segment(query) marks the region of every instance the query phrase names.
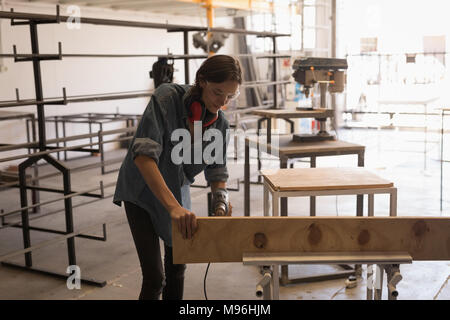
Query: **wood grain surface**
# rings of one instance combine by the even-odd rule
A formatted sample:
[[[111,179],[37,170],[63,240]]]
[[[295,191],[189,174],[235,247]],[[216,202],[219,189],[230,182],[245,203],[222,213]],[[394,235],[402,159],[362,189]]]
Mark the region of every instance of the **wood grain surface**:
[[[272,187],[275,191],[289,191],[332,190],[371,188],[385,188],[392,187],[393,183],[380,177],[364,168],[357,167],[351,168],[300,168],[278,169],[270,169],[262,170],[261,172],[265,179]]]
[[[173,228],[173,251],[174,263],[242,262],[243,253],[258,253],[303,252],[307,253],[322,252],[404,252],[410,254],[413,260],[450,260],[450,218],[438,217],[212,217],[206,218],[197,217],[198,229],[192,239],[184,240],[177,228]]]
[[[269,118],[303,118],[330,117],[334,117],[334,110],[322,108],[321,109],[309,110],[305,110],[273,109],[255,110],[250,112],[251,114]]]

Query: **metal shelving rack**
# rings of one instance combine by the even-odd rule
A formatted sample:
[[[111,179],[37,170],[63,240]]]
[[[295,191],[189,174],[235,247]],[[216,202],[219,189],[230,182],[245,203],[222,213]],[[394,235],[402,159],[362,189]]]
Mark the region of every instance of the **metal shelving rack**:
[[[110,114],[102,113],[83,113],[79,114],[73,114],[61,116],[52,116],[45,119],[47,123],[54,123],[55,128],[56,140],[59,140],[60,130],[60,124],[62,128],[62,136],[63,140],[66,140],[66,126],[68,123],[73,124],[87,124],[89,128],[89,134],[93,134],[93,125],[97,125],[99,129],[97,133],[97,141],[101,142],[98,149],[91,148],[84,150],[88,155],[95,154],[100,154],[101,170],[101,175],[119,170],[118,169],[106,171],[105,154],[103,146],[104,136],[103,134],[105,126],[111,123],[121,122],[126,124],[126,128],[131,128],[136,127],[142,115],[132,114],[124,114],[114,113]],[[112,161],[108,161],[108,165],[123,161],[122,157],[116,159],[112,159]],[[132,139],[133,132],[131,131],[124,134]],[[64,160],[68,161],[67,153],[67,149],[64,152]],[[89,139],[90,143],[93,143],[94,137],[90,135]],[[56,146],[51,148],[59,149],[59,141],[57,141]],[[67,142],[63,141],[63,146],[67,147]],[[60,154],[58,151],[57,156],[58,160],[60,160]],[[119,139],[122,141],[128,139]]]
[[[0,146],[0,152],[6,151],[35,148],[37,152],[0,159],[3,162],[20,159],[26,159],[19,166],[19,181],[0,185],[3,189],[9,187],[19,187],[21,208],[0,214],[2,223],[0,230],[9,227],[17,227],[22,229],[23,243],[24,249],[11,252],[0,256],[0,261],[4,265],[67,279],[68,275],[36,268],[32,260],[32,251],[66,239],[69,265],[76,265],[75,237],[106,241],[106,224],[102,222],[104,236],[100,237],[83,234],[99,226],[99,224],[75,231],[72,209],[81,205],[104,199],[113,196],[104,194],[104,189],[115,184],[104,185],[101,180],[98,187],[76,192],[71,189],[71,173],[105,165],[107,161],[74,168],[70,168],[50,154],[69,151],[93,152],[92,146],[98,145],[100,150],[105,143],[130,139],[132,136],[104,141],[103,136],[122,133],[129,134],[135,131],[135,126],[122,129],[104,131],[100,130],[101,134],[94,133],[53,139],[46,139],[46,121],[52,121],[57,123],[60,119],[45,117],[45,105],[66,105],[70,103],[90,102],[147,97],[151,97],[152,91],[138,91],[91,95],[71,96],[66,95],[66,88],[62,88],[62,97],[44,98],[40,62],[46,60],[61,60],[65,58],[111,58],[161,57],[184,60],[185,82],[190,84],[189,73],[189,59],[205,59],[206,55],[189,55],[188,36],[189,32],[196,31],[255,35],[259,37],[272,37],[274,46],[272,58],[274,62],[273,78],[264,82],[244,83],[242,87],[265,86],[274,86],[274,105],[277,105],[276,86],[283,83],[276,80],[276,37],[290,35],[237,29],[197,27],[122,20],[101,19],[81,17],[80,23],[87,24],[158,29],[164,29],[168,32],[183,32],[184,51],[183,55],[163,54],[159,55],[137,54],[116,55],[112,54],[67,54],[62,52],[62,46],[59,42],[57,54],[41,54],[39,50],[38,25],[66,23],[69,17],[59,15],[59,6],[56,6],[56,15],[51,15],[0,11],[0,19],[11,19],[11,26],[22,25],[29,25],[32,54],[18,54],[14,45],[12,54],[0,54],[1,58],[14,58],[15,63],[32,62],[36,96],[35,99],[20,99],[18,89],[16,89],[16,100],[0,101],[0,109],[14,107],[36,105],[37,111],[37,119],[31,123],[37,122],[37,140],[21,144]],[[65,231],[30,226],[30,221],[62,211],[49,212],[29,218],[29,210],[64,199]],[[42,160],[58,170],[58,172],[28,179],[25,170]],[[63,194],[62,197],[28,205],[27,190],[32,190]],[[63,190],[28,184],[47,178],[63,174]],[[30,230],[59,234],[58,238],[32,245]],[[88,138],[91,143],[59,148],[58,144]],[[25,256],[25,266],[6,262],[4,261],[21,254]],[[75,196],[83,196],[96,199],[74,206],[71,198]],[[6,223],[4,217],[21,212],[21,222]],[[107,282],[82,278],[83,283],[103,287]],[[101,118],[106,119],[109,115],[87,117],[87,122],[93,123]],[[81,122],[84,114],[74,116]],[[98,137],[98,142],[92,142],[92,137]],[[67,117],[64,121],[68,122],[74,120]],[[120,119],[127,121],[126,115]],[[244,109],[238,112],[249,112]],[[57,143],[56,147],[49,145]]]

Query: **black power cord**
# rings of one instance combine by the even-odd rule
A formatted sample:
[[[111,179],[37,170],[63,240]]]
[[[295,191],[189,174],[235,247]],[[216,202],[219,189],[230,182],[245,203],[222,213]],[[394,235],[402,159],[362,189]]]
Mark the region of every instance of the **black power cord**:
[[[339,140],[339,136],[337,126],[334,124],[336,124],[332,119],[330,122],[333,131],[334,131],[336,135],[336,140]],[[335,199],[335,203],[336,215],[339,216],[338,205],[338,197],[336,194]],[[336,119],[336,118],[337,117],[333,118]]]
[[[204,292],[205,300],[208,300],[207,296],[206,287],[206,280],[208,272],[210,265],[210,263],[208,263],[204,278]]]

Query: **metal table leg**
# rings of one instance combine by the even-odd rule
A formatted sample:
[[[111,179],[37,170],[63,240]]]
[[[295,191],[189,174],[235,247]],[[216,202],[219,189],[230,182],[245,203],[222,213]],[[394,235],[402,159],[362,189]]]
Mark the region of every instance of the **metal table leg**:
[[[279,300],[279,264],[274,264],[273,267],[273,277],[272,279],[273,283],[273,287],[272,285],[273,291],[272,296],[274,300]]]
[[[390,216],[397,216],[397,188],[393,188],[391,189],[390,198]]]
[[[376,269],[375,290],[374,300],[381,300],[382,296],[383,277],[384,276],[383,267],[382,265],[376,265]]]
[[[371,264],[367,265],[367,295],[366,299],[369,300],[373,300],[374,298],[373,289],[374,285],[373,270],[373,266],[374,265]]]
[[[310,199],[310,216],[316,216],[316,198],[315,196],[311,196]],[[310,166],[311,168],[315,168],[316,166],[316,158],[317,157],[314,156],[310,157]]]

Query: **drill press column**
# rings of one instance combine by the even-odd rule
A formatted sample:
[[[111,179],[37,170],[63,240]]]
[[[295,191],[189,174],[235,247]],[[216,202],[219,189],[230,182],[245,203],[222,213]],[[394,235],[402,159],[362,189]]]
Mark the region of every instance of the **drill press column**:
[[[327,90],[331,93],[341,92],[344,90],[345,82],[345,71],[348,67],[346,59],[324,58],[302,58],[294,61],[293,68],[295,71],[293,74],[294,79],[303,86],[303,91],[306,97],[308,98],[311,89],[317,84],[319,85],[320,93],[320,108],[326,109],[327,107],[326,100]],[[335,139],[334,135],[330,135],[326,129],[326,124],[327,118],[317,118],[320,125],[320,129],[318,134],[294,134],[294,141],[312,141],[333,140]]]

